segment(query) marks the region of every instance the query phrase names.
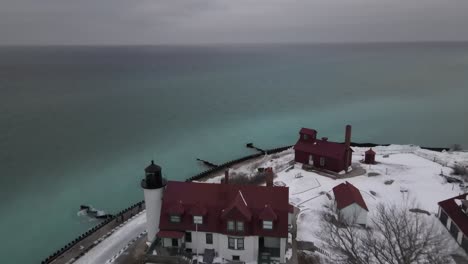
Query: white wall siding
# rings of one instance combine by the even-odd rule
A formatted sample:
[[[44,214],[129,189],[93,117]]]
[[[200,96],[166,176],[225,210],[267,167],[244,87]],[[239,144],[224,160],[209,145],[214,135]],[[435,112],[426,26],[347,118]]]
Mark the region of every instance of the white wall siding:
[[[206,232],[187,231],[191,232],[192,240],[191,242],[186,242],[186,248],[192,249],[192,253],[196,253],[198,248],[198,254],[203,254],[206,249],[214,249],[218,256],[228,260],[232,260],[232,256],[239,256],[241,261],[248,262],[257,261],[258,257],[258,247],[259,241],[257,236],[248,236],[244,237],[230,236],[222,234],[217,233],[213,233],[213,244],[206,244]],[[244,250],[234,250],[228,248],[228,237],[239,238],[244,238]]]
[[[355,203],[352,204],[340,210],[341,215],[346,221],[350,221],[351,222],[355,221],[355,223],[360,224],[366,225],[367,223],[367,211]]]
[[[462,244],[463,234],[463,233],[459,230],[457,238],[458,245],[459,243],[461,245]]]
[[[286,249],[287,238],[281,238],[280,241],[280,263],[286,263],[285,257]]]
[[[210,233],[213,234],[213,244],[207,244],[206,241],[206,232],[205,232],[186,231],[191,233],[192,238],[191,242],[185,242],[186,244],[186,248],[191,248],[193,253],[196,253],[197,248],[198,250],[199,255],[200,254],[204,253],[205,249],[215,249],[216,253],[217,251],[218,253],[219,237],[220,234],[216,233]]]
[[[159,230],[160,215],[164,188],[157,189],[144,189],[144,195],[146,211],[147,235],[147,240],[152,243],[156,237],[156,235]]]
[[[232,260],[232,256],[240,256],[240,260],[246,262],[258,261],[258,245],[259,243],[258,236],[248,236],[244,237],[244,250],[234,250],[228,248],[228,235],[220,234],[219,237],[219,252],[220,256],[226,259]],[[230,236],[235,237],[236,236]]]

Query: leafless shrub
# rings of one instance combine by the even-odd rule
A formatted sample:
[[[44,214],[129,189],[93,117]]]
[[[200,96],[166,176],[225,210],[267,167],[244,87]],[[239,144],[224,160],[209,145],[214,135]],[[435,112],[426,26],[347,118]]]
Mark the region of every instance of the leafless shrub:
[[[459,144],[453,144],[450,148],[451,151],[462,151],[463,149],[461,145]]]
[[[457,164],[453,167],[453,171],[452,173],[453,175],[468,176],[468,170],[465,166],[458,164]]]
[[[253,171],[257,171],[257,170],[264,162],[263,160],[259,160],[259,161],[253,163],[248,166],[248,169],[253,172]]]
[[[278,154],[274,154],[270,157],[273,159],[279,159],[277,158],[282,157]]]
[[[322,231],[318,234],[325,243],[329,249],[335,253],[334,259],[335,263],[358,264],[402,264],[425,263],[438,264],[447,263],[449,257],[444,248],[444,236],[440,235],[440,231],[430,217],[422,214],[416,214],[408,212],[408,207],[404,206],[400,208],[395,205],[389,205],[381,204],[377,206],[373,219],[370,222],[370,228],[362,228],[352,224],[352,222],[337,222],[336,219],[342,220],[338,214],[332,209],[323,212],[321,223]]]
[[[247,184],[258,185],[264,183],[266,178],[266,172],[258,172],[249,176],[248,174],[244,173],[231,173],[229,180],[230,185],[231,184],[238,184],[249,185]]]
[[[320,264],[322,263],[319,256],[314,254],[308,254],[302,251],[298,251],[298,263],[301,264]]]

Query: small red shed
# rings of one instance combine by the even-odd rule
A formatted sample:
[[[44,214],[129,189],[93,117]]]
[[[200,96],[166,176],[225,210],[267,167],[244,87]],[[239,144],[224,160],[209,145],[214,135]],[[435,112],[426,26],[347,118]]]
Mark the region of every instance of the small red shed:
[[[364,162],[367,164],[375,164],[375,155],[376,155],[375,151],[371,150],[373,149],[371,148],[365,152],[365,158]]]

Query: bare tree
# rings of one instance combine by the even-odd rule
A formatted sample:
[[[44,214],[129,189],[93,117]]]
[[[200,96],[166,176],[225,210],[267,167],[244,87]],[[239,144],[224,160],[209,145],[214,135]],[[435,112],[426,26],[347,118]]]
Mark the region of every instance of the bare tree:
[[[459,144],[453,144],[450,148],[451,151],[462,151],[463,149],[461,145]]]
[[[373,263],[384,264],[414,264],[425,263],[438,264],[447,263],[449,258],[445,248],[444,238],[441,234],[433,218],[424,214],[412,213],[408,211],[409,207],[405,206],[401,207],[394,205],[379,204],[367,228],[354,225],[352,220],[346,220],[337,213],[332,205],[323,212],[321,224],[322,230],[318,235],[325,243],[329,249],[335,252],[335,263],[360,264],[369,264]]]

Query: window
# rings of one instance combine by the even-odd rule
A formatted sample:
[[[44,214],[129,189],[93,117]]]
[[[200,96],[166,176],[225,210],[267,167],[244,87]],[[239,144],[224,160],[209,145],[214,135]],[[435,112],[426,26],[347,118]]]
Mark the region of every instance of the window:
[[[236,222],[237,226],[237,231],[243,232],[244,230],[244,223],[239,221]]]
[[[228,237],[228,248],[231,249],[235,249],[235,239],[231,237]]]
[[[233,221],[231,220],[227,222],[227,230],[230,231],[234,231],[243,232],[244,230],[244,222],[240,221]]]
[[[171,215],[170,218],[170,222],[175,223],[180,223],[181,218],[180,217],[179,215]]]
[[[192,239],[191,232],[186,232],[185,235],[185,241],[188,242],[192,242]]]
[[[320,159],[320,166],[324,166],[325,164],[325,159],[326,158],[322,157]]]
[[[206,233],[206,244],[213,244],[213,234],[209,233]]]
[[[234,261],[239,261],[240,260],[240,256],[234,255],[232,257],[233,262]]]
[[[269,230],[273,229],[273,222],[271,221],[263,221],[263,229],[267,229]]]
[[[237,241],[237,249],[239,250],[243,250],[244,248],[244,238],[238,238]]]
[[[303,137],[304,140],[307,140],[308,139],[308,135],[304,134]]]
[[[234,225],[234,221],[228,221],[227,223],[227,227],[228,231],[233,231],[235,230]]]
[[[203,224],[203,217],[201,216],[193,216],[193,220],[194,224]]]
[[[238,250],[244,250],[244,238],[238,238],[228,237],[228,247],[229,249]]]

